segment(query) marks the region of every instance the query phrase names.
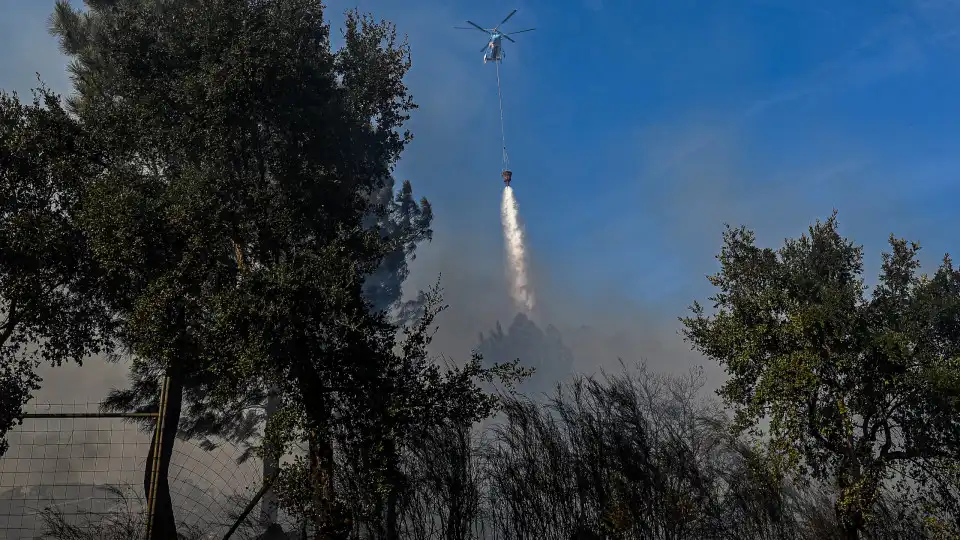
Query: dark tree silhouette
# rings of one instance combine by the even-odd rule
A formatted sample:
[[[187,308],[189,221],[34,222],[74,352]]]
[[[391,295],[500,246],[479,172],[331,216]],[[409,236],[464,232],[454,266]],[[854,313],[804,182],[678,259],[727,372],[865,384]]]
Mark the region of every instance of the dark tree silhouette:
[[[369,414],[396,413],[393,392],[412,392],[416,382],[403,377],[432,376],[418,364],[414,335],[401,358],[390,350],[396,328],[368,304],[361,283],[383,307],[400,292],[396,284],[370,278],[429,233],[429,206],[413,204],[409,183],[401,189],[394,221],[377,198],[410,134],[399,131],[413,105],[402,80],[409,66],[408,52],[389,25],[348,12],[343,49],[332,52],[320,2],[303,0],[196,2],[146,2],[119,0],[93,3],[82,13],[58,2],[53,28],[70,57],[76,92],[71,108],[109,154],[108,171],[87,192],[85,223],[98,262],[106,268],[112,309],[122,317],[124,342],[136,353],[134,372],[139,395],[113,406],[135,407],[159,372],[172,380],[166,426],[178,428],[184,394],[197,422],[185,426],[185,434],[209,432],[222,415],[203,411],[239,411],[275,391],[281,415],[298,417],[298,424],[279,423],[273,441],[282,446],[297,437],[310,448],[302,471],[309,484],[307,511],[324,537],[337,536],[340,521],[334,478],[332,424],[346,420],[370,428]],[[174,524],[167,488],[158,487],[160,536],[173,534]],[[467,369],[440,383],[464,386],[479,371]],[[235,433],[243,434],[255,417],[231,414]],[[377,389],[385,404],[370,404],[365,397]],[[394,230],[368,225],[373,214]],[[357,432],[361,440],[388,435]],[[161,478],[170,458],[162,456]]]
[[[494,329],[487,334],[480,333],[477,351],[490,365],[518,360],[523,367],[534,369],[533,375],[521,384],[521,390],[526,394],[533,397],[554,389],[557,382],[570,374],[574,360],[572,352],[564,342],[560,333],[553,325],[548,325],[544,331],[523,313],[518,313],[505,332],[498,321]]]

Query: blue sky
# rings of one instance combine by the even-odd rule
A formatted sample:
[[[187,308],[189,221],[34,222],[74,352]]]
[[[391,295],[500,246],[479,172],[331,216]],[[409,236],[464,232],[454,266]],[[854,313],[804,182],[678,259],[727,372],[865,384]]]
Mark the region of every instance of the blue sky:
[[[337,27],[342,10],[353,5],[396,23],[411,41],[414,65],[409,82],[420,107],[410,125],[416,137],[396,172],[435,204],[437,238],[418,263],[418,283],[428,283],[442,270],[460,324],[482,327],[508,311],[499,221],[500,139],[494,66],[480,61],[484,35],[451,29],[469,19],[489,27],[517,8],[508,28],[538,28],[509,44],[502,69],[508,150],[546,318],[585,323],[629,313],[670,326],[692,300],[710,293],[703,276],[713,271],[723,222],[755,227],[763,243],[776,243],[839,208],[842,230],[867,247],[870,274],[878,271],[878,254],[890,232],[920,241],[930,264],[955,247],[960,215],[954,210],[960,191],[958,64],[960,49],[960,3],[955,0],[845,1],[734,0],[725,2],[596,0],[561,2],[543,0],[464,2],[371,0],[353,3],[330,1],[330,18]],[[0,0],[0,88],[24,91],[33,85],[35,71],[56,88],[67,91],[62,58],[45,30],[52,1]]]
[[[562,3],[542,1],[420,4],[414,11],[383,1],[359,5],[394,21],[410,36],[414,57],[413,88],[423,107],[412,125],[418,137],[399,171],[436,202],[438,210],[467,238],[485,231],[497,239],[498,125],[494,67],[480,62],[481,33],[449,29],[467,19],[490,26],[515,7],[520,10],[507,25],[515,29],[537,26],[537,30],[518,37],[502,67],[508,148],[515,173],[515,184],[537,266],[563,289],[590,295],[610,287],[633,300],[678,308],[707,291],[702,275],[711,271],[723,221],[754,226],[766,242],[801,233],[806,224],[838,207],[843,228],[876,255],[891,231],[920,240],[931,263],[953,248],[951,237],[960,219],[952,209],[957,196],[958,153],[956,59],[960,50],[960,4],[954,1],[861,2],[758,0],[726,2],[593,0]]]

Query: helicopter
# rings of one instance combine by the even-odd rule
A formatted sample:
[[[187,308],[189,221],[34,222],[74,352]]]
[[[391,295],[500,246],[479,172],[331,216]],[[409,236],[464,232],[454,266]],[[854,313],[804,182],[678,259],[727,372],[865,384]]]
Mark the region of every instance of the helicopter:
[[[501,32],[499,28],[511,18],[517,11],[515,8],[503,21],[495,27],[491,29],[484,28],[471,21],[466,21],[471,27],[453,27],[456,29],[465,29],[469,30],[476,29],[481,31],[489,36],[489,43],[482,49],[484,53],[483,60],[485,65],[488,61],[499,62],[505,57],[501,42],[504,38],[512,42],[516,41],[509,36],[515,34],[535,30],[535,28],[531,28],[510,33]]]

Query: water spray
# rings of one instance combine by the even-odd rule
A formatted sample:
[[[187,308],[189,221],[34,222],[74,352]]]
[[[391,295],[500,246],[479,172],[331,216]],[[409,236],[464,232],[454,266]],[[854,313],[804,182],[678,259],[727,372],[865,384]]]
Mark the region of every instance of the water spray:
[[[519,216],[519,207],[512,188],[508,185],[504,187],[501,208],[501,218],[507,254],[507,270],[511,288],[510,293],[518,308],[529,314],[535,309],[535,297],[529,280],[524,233]]]
[[[500,112],[502,147],[502,169],[501,173],[505,186],[503,192],[501,207],[501,219],[507,254],[507,276],[510,282],[510,294],[518,309],[528,314],[532,314],[535,306],[535,300],[528,273],[527,256],[523,230],[519,216],[519,206],[510,183],[512,179],[512,172],[509,166],[509,159],[506,148],[501,84],[498,59],[496,63],[498,97]]]

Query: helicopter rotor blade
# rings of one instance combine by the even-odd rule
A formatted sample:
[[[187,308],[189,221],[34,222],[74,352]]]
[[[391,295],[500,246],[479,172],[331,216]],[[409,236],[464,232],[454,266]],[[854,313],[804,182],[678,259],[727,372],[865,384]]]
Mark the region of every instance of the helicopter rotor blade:
[[[497,28],[508,21],[517,11],[515,8],[505,19],[498,24],[496,28]]]
[[[465,21],[473,27],[485,33],[489,34],[491,32],[487,29],[484,29],[484,28],[471,21]]]
[[[502,34],[502,37],[512,42],[516,43],[510,36],[506,34]]]
[[[512,32],[511,32],[508,34],[503,34],[504,36],[511,35],[519,33],[527,32],[535,30],[535,28],[531,28],[523,30]]]

